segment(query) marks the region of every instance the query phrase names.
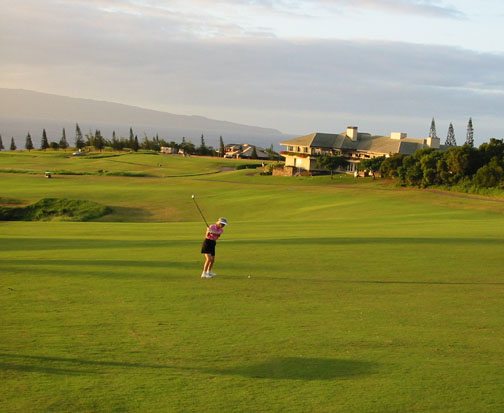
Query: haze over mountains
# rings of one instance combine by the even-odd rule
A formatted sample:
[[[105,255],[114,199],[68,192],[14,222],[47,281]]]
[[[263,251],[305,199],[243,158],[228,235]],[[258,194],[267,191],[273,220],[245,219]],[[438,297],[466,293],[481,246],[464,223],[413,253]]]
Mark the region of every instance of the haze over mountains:
[[[18,147],[23,149],[27,132],[31,134],[34,144],[38,148],[44,127],[50,141],[59,141],[64,127],[70,145],[74,144],[75,124],[79,124],[83,134],[92,133],[98,128],[107,139],[115,131],[118,137],[128,137],[130,126],[141,141],[145,135],[152,137],[158,134],[162,140],[181,142],[183,136],[198,146],[200,142],[200,138],[203,133],[206,145],[217,147],[220,135],[226,143],[244,142],[266,147],[272,144],[277,147],[278,143],[287,136],[275,129],[258,127],[211,119],[200,116],[179,115],[116,103],[68,97],[18,89],[8,89],[0,88],[0,134],[3,138],[4,145],[7,149],[12,136]]]

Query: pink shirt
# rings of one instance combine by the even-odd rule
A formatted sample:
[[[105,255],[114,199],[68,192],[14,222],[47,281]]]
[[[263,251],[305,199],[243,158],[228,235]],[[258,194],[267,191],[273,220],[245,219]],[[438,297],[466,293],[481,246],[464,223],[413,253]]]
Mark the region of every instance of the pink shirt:
[[[217,224],[213,224],[208,227],[206,235],[206,239],[214,240],[214,241],[218,239],[223,232],[223,228],[218,226]]]

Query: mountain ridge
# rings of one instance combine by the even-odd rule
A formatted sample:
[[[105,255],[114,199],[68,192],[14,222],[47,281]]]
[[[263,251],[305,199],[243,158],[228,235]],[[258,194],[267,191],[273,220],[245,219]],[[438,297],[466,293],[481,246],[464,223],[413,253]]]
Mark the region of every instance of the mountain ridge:
[[[211,119],[200,115],[181,115],[120,103],[92,99],[71,97],[22,89],[14,89],[0,88],[0,134],[5,137],[14,137],[19,148],[23,146],[26,135],[29,131],[36,143],[44,128],[52,140],[59,140],[62,128],[66,129],[67,137],[72,135],[77,122],[84,133],[98,129],[106,136],[114,131],[120,136],[129,136],[130,126],[141,139],[144,135],[151,136],[159,134],[160,138],[177,141],[184,137],[188,139],[199,139],[202,134],[213,144],[222,136],[226,143],[245,142],[264,146],[275,145],[287,136],[277,129],[241,124],[228,121]]]

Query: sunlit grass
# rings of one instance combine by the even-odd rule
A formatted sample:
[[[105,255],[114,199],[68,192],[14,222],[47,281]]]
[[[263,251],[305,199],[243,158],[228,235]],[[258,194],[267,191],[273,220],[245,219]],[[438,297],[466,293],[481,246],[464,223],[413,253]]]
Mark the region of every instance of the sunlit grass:
[[[412,190],[344,178],[339,182],[328,177],[295,179],[250,175],[246,170],[206,176],[139,178],[100,176],[58,176],[52,179],[22,174],[2,174],[1,201],[12,205],[49,196],[91,200],[116,209],[101,222],[0,222],[0,391],[1,411],[206,411],[347,412],[432,411],[455,412],[498,411],[504,403],[502,365],[504,342],[503,323],[504,209],[502,202]],[[191,199],[193,193],[209,221],[224,214],[230,222],[217,246],[216,279],[202,281],[200,247],[205,227]],[[192,159],[188,172],[195,172],[200,159]]]

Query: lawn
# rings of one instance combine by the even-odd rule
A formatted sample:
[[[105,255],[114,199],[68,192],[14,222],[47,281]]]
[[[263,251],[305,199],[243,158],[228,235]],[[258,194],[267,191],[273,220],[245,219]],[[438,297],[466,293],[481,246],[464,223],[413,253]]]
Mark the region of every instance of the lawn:
[[[397,188],[388,184],[345,178],[282,178],[252,175],[248,171],[212,172],[208,160],[189,158],[186,177],[182,167],[178,177],[59,176],[49,180],[36,175],[3,173],[1,198],[32,202],[47,196],[87,199],[115,208],[113,213],[97,222],[0,222],[0,395],[0,412],[65,411],[352,412],[500,412],[504,406],[504,333],[503,329],[504,205],[501,199],[486,199]],[[217,247],[216,279],[200,280],[201,260],[199,252],[204,226],[189,196],[194,193],[209,221],[223,214],[231,221]],[[200,165],[209,175],[196,175]],[[37,162],[28,169],[45,169]]]
[[[83,156],[73,156],[71,151],[55,151],[51,150],[45,151],[30,151],[0,152],[0,172],[11,172],[43,175],[46,170],[58,174],[84,174],[88,175],[123,174],[169,177],[187,176],[216,173],[224,169],[233,169],[240,165],[257,164],[257,161],[215,158],[201,158],[195,161],[190,157],[167,155],[149,152],[132,153],[128,152],[113,152],[93,153]]]

